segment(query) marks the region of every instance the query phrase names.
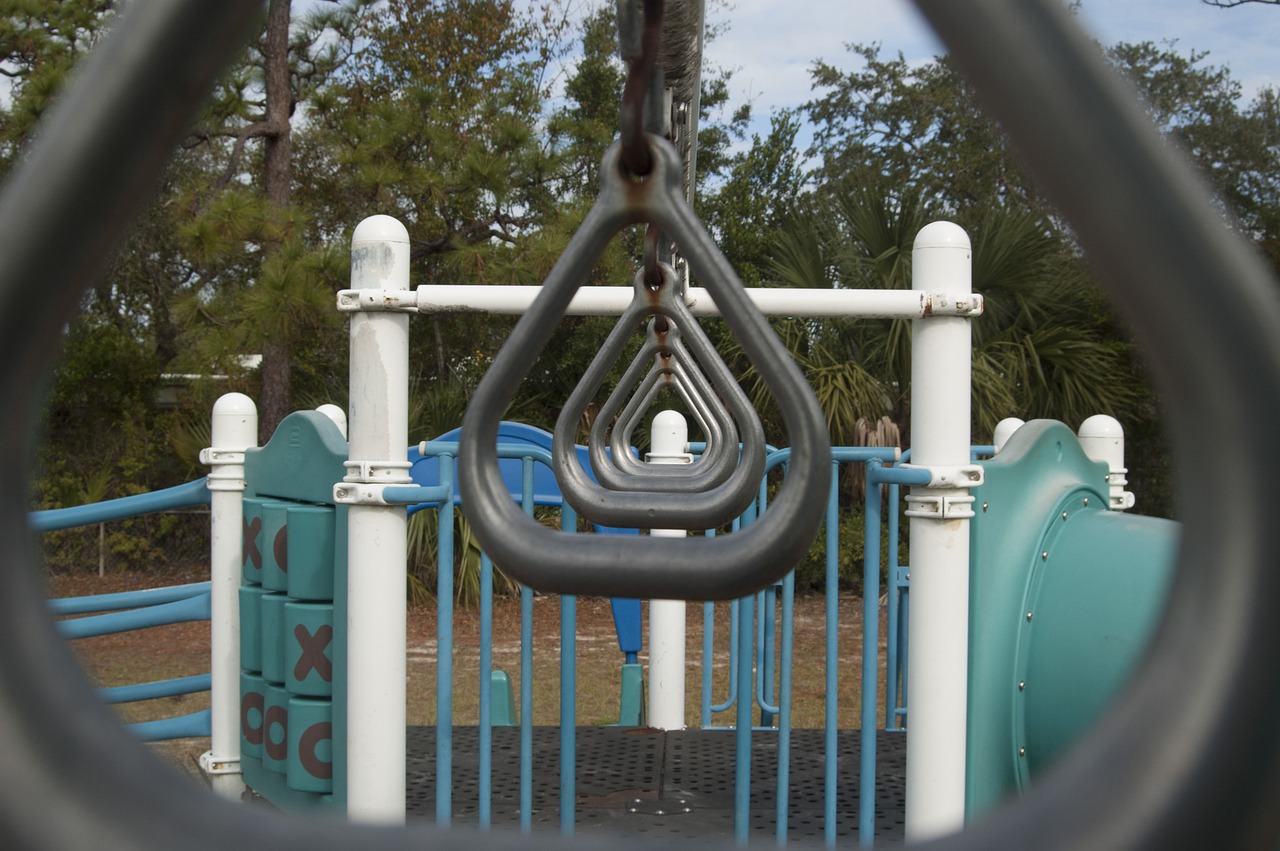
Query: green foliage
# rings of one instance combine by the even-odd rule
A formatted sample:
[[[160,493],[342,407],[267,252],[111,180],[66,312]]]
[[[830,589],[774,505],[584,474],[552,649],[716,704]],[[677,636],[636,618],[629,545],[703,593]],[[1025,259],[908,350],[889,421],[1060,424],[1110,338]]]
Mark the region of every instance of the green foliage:
[[[410,601],[415,604],[425,604],[435,600],[438,586],[439,553],[438,514],[436,510],[428,509],[416,513],[409,519],[408,534],[408,585]],[[454,600],[460,606],[476,606],[480,599],[481,550],[462,511],[455,509],[453,536]],[[494,567],[494,593],[499,595],[512,594],[519,590],[519,585]]]

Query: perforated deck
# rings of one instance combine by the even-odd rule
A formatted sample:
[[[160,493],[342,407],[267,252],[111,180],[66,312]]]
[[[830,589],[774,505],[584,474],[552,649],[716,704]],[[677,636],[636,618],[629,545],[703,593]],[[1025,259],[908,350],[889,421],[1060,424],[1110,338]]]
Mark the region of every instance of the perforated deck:
[[[666,732],[643,728],[580,727],[576,734],[576,832],[611,831],[682,841],[731,842],[733,833],[734,768],[734,732],[721,730]],[[821,840],[823,833],[823,731],[794,730],[791,739],[788,835],[790,841]],[[879,846],[902,842],[906,735],[881,732],[877,736],[876,841]],[[559,830],[559,729],[543,727],[533,730],[533,830]],[[771,842],[776,830],[777,733],[759,730],[752,736],[751,825],[754,836]],[[495,828],[519,825],[519,729],[493,729],[492,782],[492,822]],[[408,730],[408,802],[410,817],[435,818],[435,727],[413,727]],[[477,728],[455,728],[453,739],[452,808],[454,826],[475,826],[478,816]],[[858,731],[838,732],[837,835],[849,843],[857,838],[859,741]]]

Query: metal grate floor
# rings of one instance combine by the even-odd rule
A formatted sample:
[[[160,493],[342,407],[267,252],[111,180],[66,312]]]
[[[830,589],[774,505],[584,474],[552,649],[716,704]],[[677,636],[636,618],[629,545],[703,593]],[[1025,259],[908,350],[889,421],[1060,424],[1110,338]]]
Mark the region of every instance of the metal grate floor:
[[[576,833],[602,831],[648,836],[656,840],[701,841],[723,845],[733,840],[734,732],[730,730],[690,730],[666,733],[648,728],[586,727],[576,730]],[[787,824],[789,841],[807,844],[824,836],[824,783],[823,730],[792,730]],[[876,841],[880,845],[895,845],[903,839],[905,733],[877,733]],[[752,735],[750,812],[752,834],[772,842],[777,822],[777,733],[759,730]],[[532,822],[534,831],[559,830],[559,728],[540,727],[533,730]],[[492,823],[495,828],[519,826],[519,728],[494,728],[492,754]],[[453,732],[452,813],[455,827],[475,826],[478,819],[478,729],[458,727]],[[411,727],[408,731],[408,805],[410,817],[435,818],[435,727]],[[837,735],[837,837],[857,842],[859,731],[840,731]]]

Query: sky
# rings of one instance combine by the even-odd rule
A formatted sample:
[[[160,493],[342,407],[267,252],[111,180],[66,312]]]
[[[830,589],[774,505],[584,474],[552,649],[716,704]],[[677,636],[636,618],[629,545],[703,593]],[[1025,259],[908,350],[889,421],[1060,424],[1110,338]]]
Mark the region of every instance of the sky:
[[[755,132],[767,133],[769,114],[775,109],[799,106],[811,97],[809,68],[818,57],[838,67],[851,67],[844,44],[879,42],[887,56],[901,51],[907,61],[925,61],[943,49],[909,0],[731,0],[728,10],[710,0],[709,20],[728,23],[728,30],[705,48],[710,63],[735,71],[731,86],[735,101],[751,100],[756,117]],[[1280,5],[1247,4],[1233,9],[1213,8],[1197,0],[1084,0],[1080,5],[1080,20],[1097,40],[1107,45],[1123,41],[1175,41],[1180,50],[1210,51],[1206,63],[1228,66],[1249,95],[1263,85],[1280,86]]]

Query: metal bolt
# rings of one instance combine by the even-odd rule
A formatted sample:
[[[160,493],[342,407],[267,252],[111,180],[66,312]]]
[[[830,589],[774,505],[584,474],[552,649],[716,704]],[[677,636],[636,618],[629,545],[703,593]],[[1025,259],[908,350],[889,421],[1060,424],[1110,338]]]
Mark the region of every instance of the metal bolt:
[[[1065,522],[1068,518],[1068,513],[1064,510],[1061,515],[1061,519]]]
[[[1048,555],[1047,551],[1042,551],[1041,556],[1042,561],[1047,561]]]
[[[1026,614],[1026,619],[1027,621],[1031,621],[1033,617],[1033,613],[1029,610]]]
[[[985,514],[986,513],[988,509],[988,503],[984,501],[982,505],[982,510]]]
[[[1087,507],[1089,504],[1089,500],[1087,497],[1083,499],[1083,506]]]
[[[1021,757],[1025,757],[1026,753],[1026,748],[1024,747],[1020,747],[1019,750],[1019,756]]]
[[[1019,691],[1025,690],[1025,685],[1026,687],[1025,681],[1019,681],[1018,686]]]

